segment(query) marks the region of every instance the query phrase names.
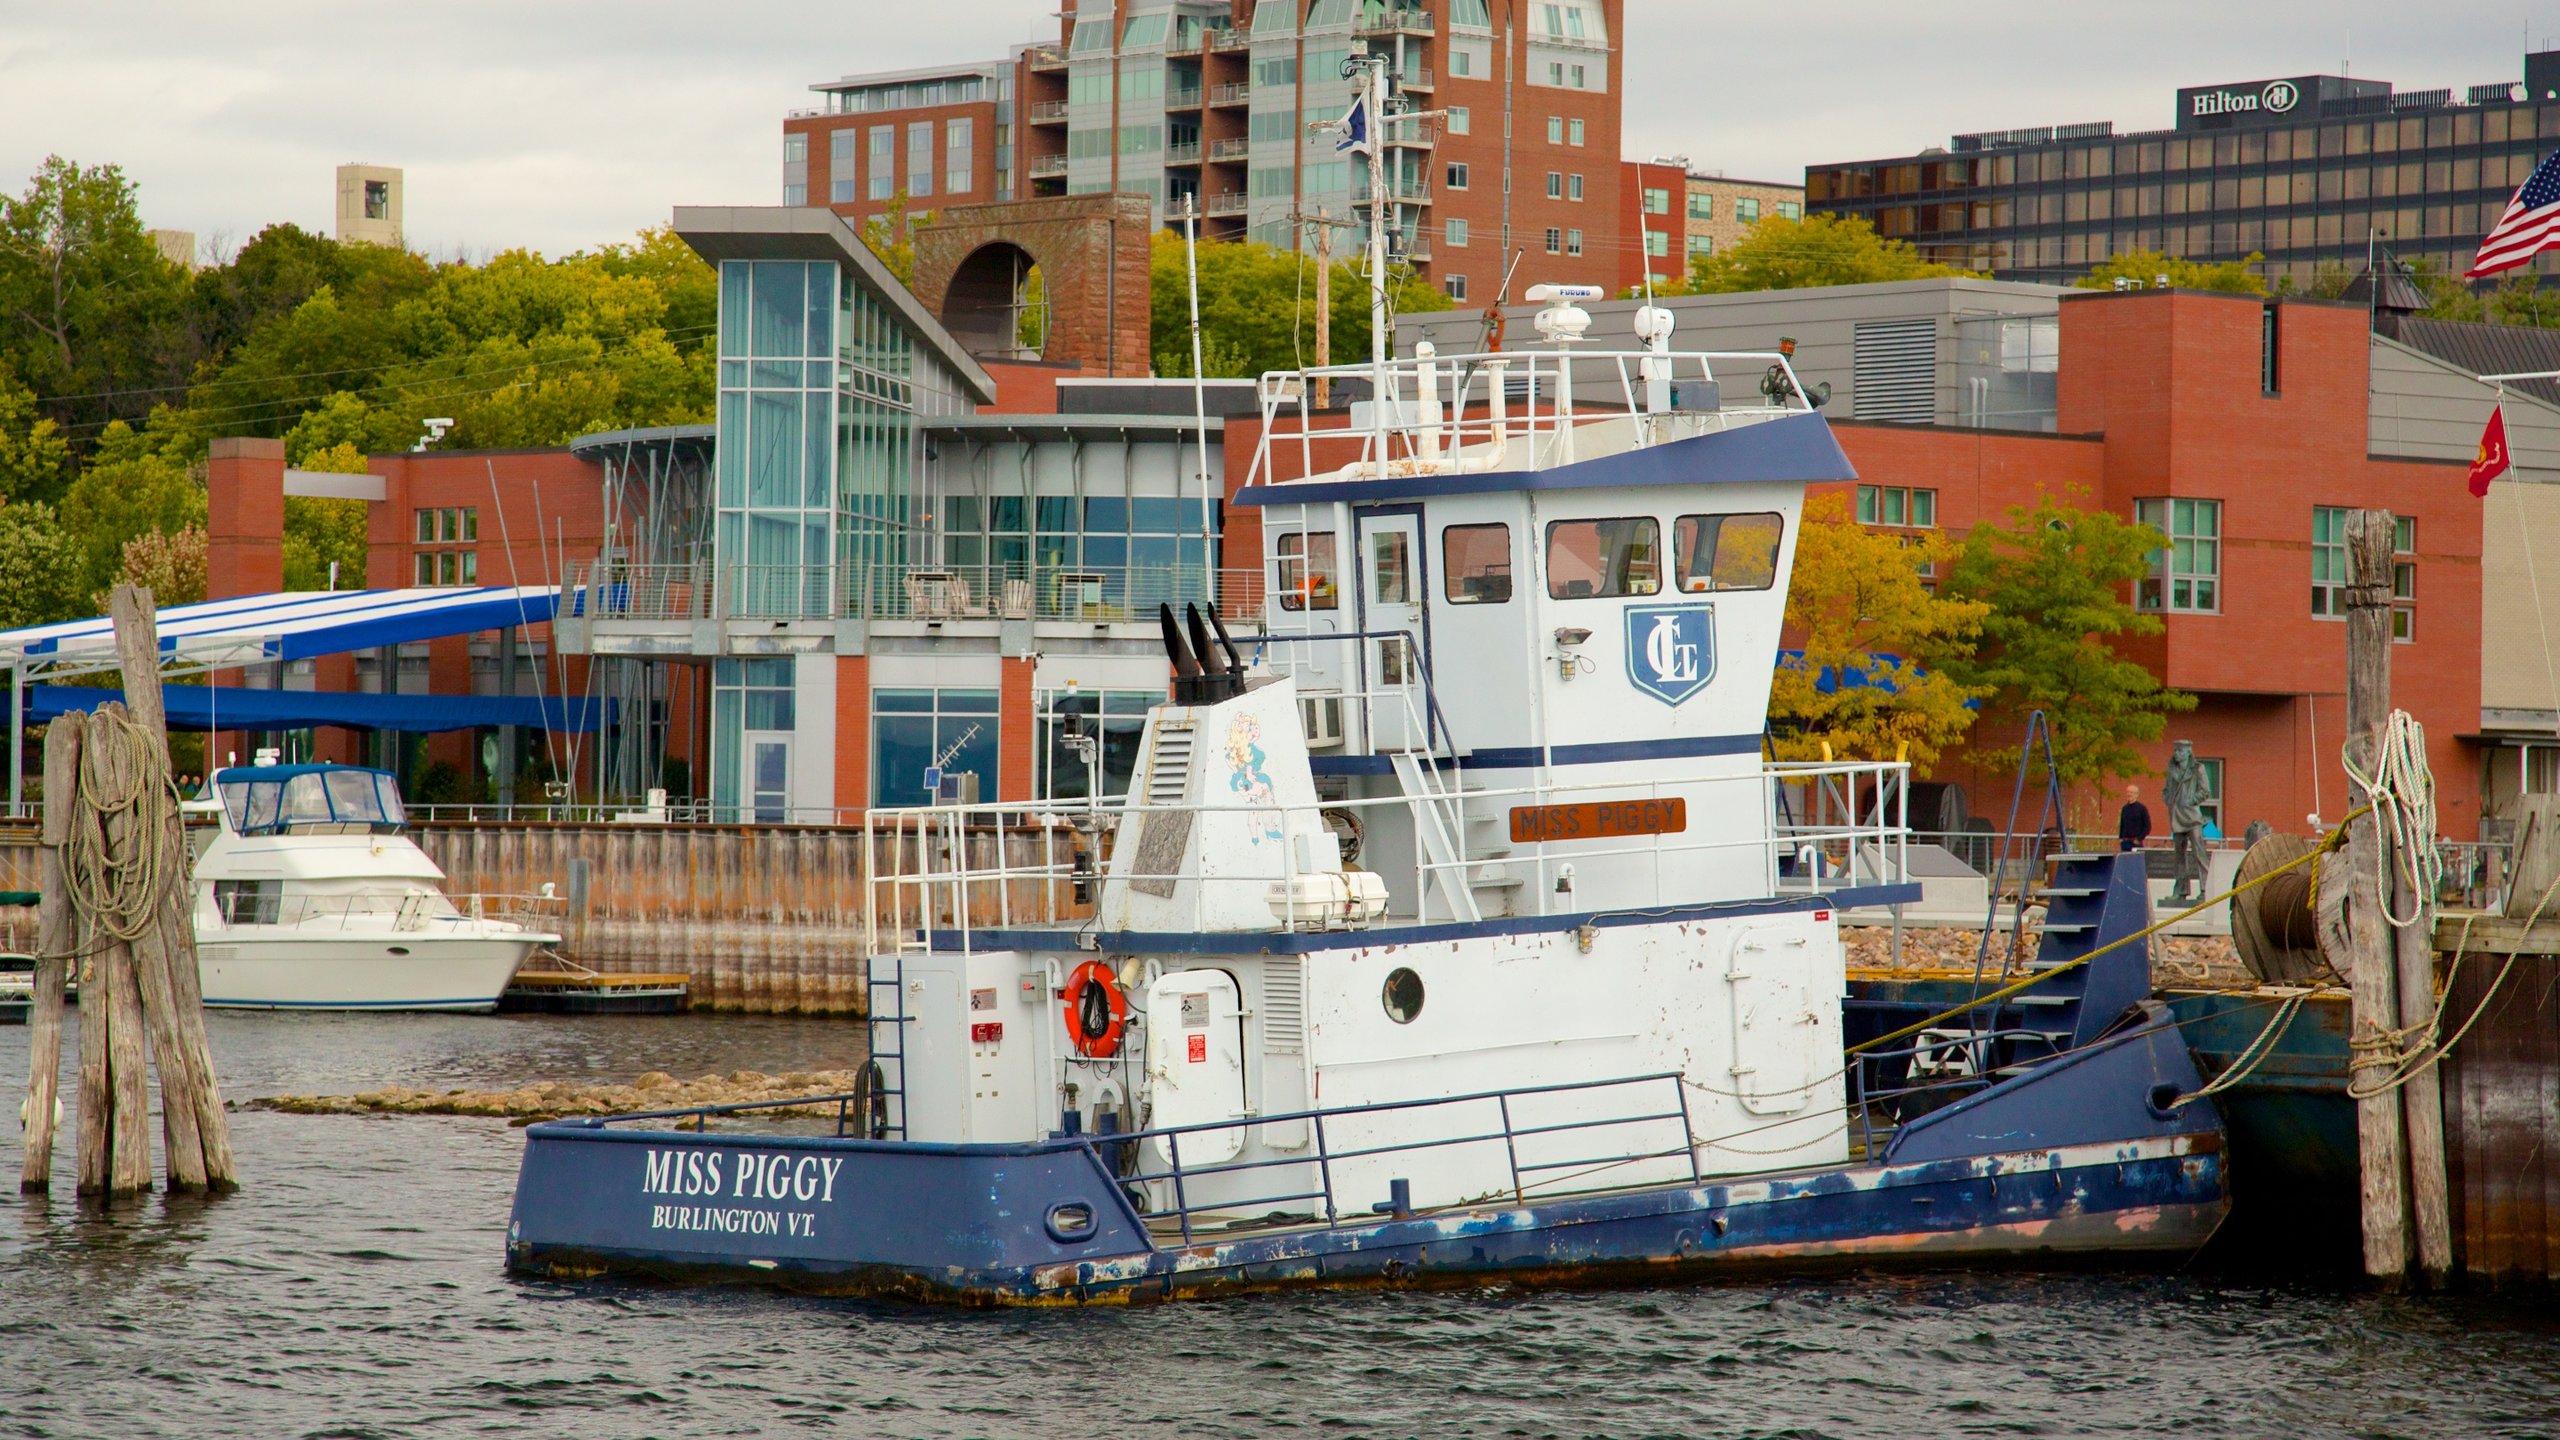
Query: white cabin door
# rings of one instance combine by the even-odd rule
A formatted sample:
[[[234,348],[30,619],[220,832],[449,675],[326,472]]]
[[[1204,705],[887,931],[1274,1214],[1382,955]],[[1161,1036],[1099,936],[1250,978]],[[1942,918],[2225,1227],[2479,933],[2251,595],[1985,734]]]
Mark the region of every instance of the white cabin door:
[[[760,824],[785,824],[789,817],[791,785],[791,737],[788,733],[748,731],[743,735],[741,793],[747,820]]]
[[[1424,608],[1424,552],[1419,509],[1362,512],[1358,525],[1363,605],[1362,630],[1373,637],[1362,642],[1369,739],[1373,751],[1432,748],[1424,673],[1427,654]]]
[[[1146,996],[1146,1069],[1149,1086],[1148,1129],[1242,1121],[1247,1113],[1244,1086],[1244,1040],[1239,990],[1233,977],[1223,970],[1195,969],[1165,974],[1149,985]],[[1241,1150],[1246,1129],[1236,1126],[1183,1133],[1178,1138],[1179,1161],[1185,1168],[1233,1159]],[[1173,1160],[1175,1147],[1162,1136],[1149,1143],[1160,1166]]]

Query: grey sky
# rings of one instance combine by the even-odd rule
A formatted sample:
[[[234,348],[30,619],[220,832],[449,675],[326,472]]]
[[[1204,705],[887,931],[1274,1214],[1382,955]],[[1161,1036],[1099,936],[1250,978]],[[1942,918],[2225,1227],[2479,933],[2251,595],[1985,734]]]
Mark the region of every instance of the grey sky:
[[[161,0],[45,6],[0,0],[0,184],[15,191],[47,153],[121,164],[137,183],[147,221],[237,243],[273,220],[328,227],[334,165],[354,159],[405,167],[411,243],[439,255],[528,245],[552,254],[625,237],[682,203],[777,202],[781,113],[811,102],[806,85],[849,72],[991,56],[1039,31],[1056,0],[885,0],[566,3],[562,0],[447,0],[431,7],[282,0]],[[2166,127],[2178,85],[2333,71],[2352,54],[2352,72],[2419,90],[2518,79],[2525,32],[2560,36],[2560,0],[2531,4],[2173,0],[2135,9],[1987,0],[1958,8],[1896,0],[1629,0],[1627,154],[1686,153],[1697,166],[1755,178],[1799,178],[1806,163],[1907,153],[1961,131],[2109,119],[2122,130]]]

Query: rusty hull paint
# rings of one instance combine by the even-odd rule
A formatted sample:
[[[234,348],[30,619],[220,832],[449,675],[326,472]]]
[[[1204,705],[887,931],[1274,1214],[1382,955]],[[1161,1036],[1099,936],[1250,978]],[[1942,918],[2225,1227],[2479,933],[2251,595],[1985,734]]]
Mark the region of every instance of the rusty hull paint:
[[[511,1247],[511,1269],[564,1280],[606,1273],[672,1282],[744,1280],[794,1291],[980,1307],[1145,1303],[1307,1288],[1460,1288],[1490,1285],[1556,1287],[1719,1281],[1850,1268],[1997,1265],[2040,1268],[2183,1257],[2202,1247],[2228,1211],[2220,1137],[2209,1133],[2140,1145],[2084,1147],[1607,1194],[1326,1229],[1252,1233],[1221,1241],[993,1273],[942,1266],[935,1272],[874,1265],[815,1272],[647,1256]],[[1788,1240],[1791,1208],[1884,1203],[1880,1224],[1861,1233]],[[2093,1193],[2142,1169],[2158,1203],[2091,1208]],[[1743,1221],[1771,1238],[1717,1243],[1728,1227]],[[1951,1226],[1934,1222],[1962,1204],[1980,1218]]]

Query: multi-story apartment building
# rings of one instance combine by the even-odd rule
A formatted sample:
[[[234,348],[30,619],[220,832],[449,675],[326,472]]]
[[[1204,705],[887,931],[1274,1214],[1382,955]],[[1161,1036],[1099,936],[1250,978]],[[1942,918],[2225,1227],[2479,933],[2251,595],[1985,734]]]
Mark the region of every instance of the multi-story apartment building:
[[[2237,260],[2260,252],[2270,277],[2307,282],[2322,263],[2361,269],[2376,238],[2405,259],[2428,255],[2457,274],[2469,263],[2480,237],[2560,135],[2560,50],[2525,55],[2525,81],[2471,85],[2458,103],[2451,89],[2397,93],[2388,81],[2315,75],[2180,89],[2172,129],[2117,136],[2111,121],[1968,134],[1910,156],[1809,166],[1806,203],[1819,210],[1871,219],[1884,236],[1909,241],[1932,259],[2015,278],[2063,280],[2128,251],[2158,251],[2199,261]],[[2556,273],[2548,254],[2535,263],[2540,274]]]
[[[1075,0],[1060,9],[1058,41],[1021,46],[1006,61],[847,77],[815,86],[827,103],[784,120],[784,203],[823,205],[859,222],[905,196],[910,208],[1043,195],[1115,192],[1147,195],[1159,222],[1173,225],[1196,200],[1206,237],[1312,247],[1318,220],[1357,220],[1369,205],[1367,166],[1315,126],[1340,118],[1355,92],[1342,67],[1356,51],[1389,56],[1398,108],[1416,117],[1383,126],[1387,201],[1398,254],[1459,301],[1492,299],[1512,250],[1527,252],[1515,286],[1547,280],[1611,285],[1622,272],[1620,133],[1624,0]],[[1337,254],[1357,248],[1357,236],[1336,235]]]
[[[1692,170],[1686,157],[1670,156],[1624,163],[1621,184],[1621,288],[1635,288],[1649,272],[1658,286],[1687,274],[1691,258],[1710,253],[1739,239],[1767,216],[1802,218],[1804,187],[1790,183],[1746,180]]]

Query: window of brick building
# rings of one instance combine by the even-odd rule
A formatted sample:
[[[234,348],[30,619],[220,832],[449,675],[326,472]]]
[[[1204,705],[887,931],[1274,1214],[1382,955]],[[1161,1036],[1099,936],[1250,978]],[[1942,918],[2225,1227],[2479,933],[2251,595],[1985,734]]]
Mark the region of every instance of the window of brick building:
[[[1559,145],[1564,144],[1564,119],[1560,116],[1549,116],[1547,122],[1548,144]]]
[[[1856,509],[1857,519],[1861,524],[1934,528],[1936,493],[1934,489],[1861,485],[1857,489]]]
[[[1562,199],[1564,192],[1564,178],[1562,172],[1546,172],[1546,193],[1548,199]]]
[[[2135,518],[2162,531],[2170,543],[2151,557],[2152,573],[2137,583],[2137,607],[2147,611],[2213,613],[2219,610],[2220,500],[2160,498],[2136,500]]]
[[[463,547],[477,545],[476,507],[432,507],[415,510],[415,532],[414,583],[419,586],[465,586],[477,584],[477,550]]]
[[[1568,199],[1578,202],[1585,198],[1585,187],[1584,176],[1578,172],[1568,176]]]
[[[2319,618],[2344,619],[2347,587],[2346,507],[2314,506],[2311,613]],[[2414,639],[2416,554],[2414,517],[2401,516],[2395,519],[2392,576],[2393,601],[2392,634],[2396,642],[2407,643]]]
[[[1760,202],[1757,198],[1742,197],[1735,201],[1735,221],[1745,226],[1755,224],[1760,219]]]
[[[1578,257],[1584,254],[1584,233],[1581,229],[1575,228],[1566,230],[1565,245],[1565,253],[1570,256]]]
[[[1464,302],[1467,298],[1467,278],[1462,274],[1449,274],[1444,281],[1444,288],[1449,298],[1456,302]]]
[[[1453,190],[1464,190],[1469,188],[1470,168],[1466,162],[1450,162],[1446,169],[1446,187]]]
[[[1558,227],[1547,227],[1544,232],[1545,248],[1547,254],[1562,254],[1562,230]]]
[[[1645,188],[1642,193],[1642,200],[1644,212],[1649,215],[1666,216],[1670,214],[1670,191],[1666,188]]]
[[[1586,122],[1582,119],[1576,118],[1568,121],[1567,132],[1567,143],[1572,146],[1579,147],[1586,144]],[[1581,68],[1577,66],[1575,72],[1578,78]],[[1577,86],[1581,83],[1577,77]]]

